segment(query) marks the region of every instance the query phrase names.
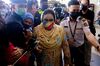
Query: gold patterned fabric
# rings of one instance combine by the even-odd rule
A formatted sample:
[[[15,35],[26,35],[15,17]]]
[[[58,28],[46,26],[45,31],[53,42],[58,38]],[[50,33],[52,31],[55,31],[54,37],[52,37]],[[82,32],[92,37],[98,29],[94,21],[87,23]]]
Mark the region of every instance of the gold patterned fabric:
[[[41,42],[39,43],[43,48],[42,53],[38,55],[40,56],[37,57],[37,60],[38,66],[62,66],[61,54],[62,48],[61,50],[62,47],[61,46],[64,40],[64,33],[63,28],[57,25],[54,25],[54,28],[51,30],[50,31],[46,30],[45,29],[41,23],[40,25],[35,28],[35,32],[37,37],[37,41],[38,40]]]

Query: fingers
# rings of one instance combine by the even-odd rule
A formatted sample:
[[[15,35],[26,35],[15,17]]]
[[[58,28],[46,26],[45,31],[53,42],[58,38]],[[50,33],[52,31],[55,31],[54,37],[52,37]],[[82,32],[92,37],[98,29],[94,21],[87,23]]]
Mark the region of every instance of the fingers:
[[[43,46],[38,45],[34,48],[39,52],[37,53],[41,53],[43,48],[41,47]]]
[[[97,50],[100,54],[100,45],[97,49]]]
[[[26,39],[31,39],[33,34],[32,33],[31,31],[26,31],[26,34],[24,31],[23,33]]]
[[[14,51],[12,52],[10,57],[14,59],[15,59],[19,58],[22,54],[22,52],[23,50],[19,48],[14,48]]]

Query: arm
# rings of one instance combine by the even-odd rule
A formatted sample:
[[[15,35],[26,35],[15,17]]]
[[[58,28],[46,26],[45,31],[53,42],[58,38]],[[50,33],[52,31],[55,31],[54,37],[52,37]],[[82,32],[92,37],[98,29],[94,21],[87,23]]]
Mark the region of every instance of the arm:
[[[87,41],[92,42],[90,44],[96,48],[98,47],[96,46],[100,46],[94,35],[90,32],[86,32],[84,31],[87,39],[89,40]]]
[[[93,46],[100,52],[100,45],[93,34],[90,32],[87,20],[83,22],[83,30],[85,34],[86,37],[90,43],[88,44],[91,44]]]
[[[65,41],[62,46],[63,51],[64,55],[64,66],[68,66],[69,63],[70,65],[70,53],[69,46],[67,41]]]
[[[65,33],[64,32],[63,30],[63,35],[62,33],[63,37],[62,48],[64,55],[64,66],[68,66],[71,62],[71,61],[70,57],[71,59],[70,55],[70,51],[69,46],[67,39],[68,39]]]

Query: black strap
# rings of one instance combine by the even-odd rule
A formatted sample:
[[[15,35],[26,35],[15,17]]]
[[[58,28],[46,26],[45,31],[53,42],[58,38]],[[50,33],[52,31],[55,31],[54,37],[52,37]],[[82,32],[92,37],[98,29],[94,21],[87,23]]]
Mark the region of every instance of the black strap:
[[[69,26],[71,34],[73,38],[74,39],[76,32],[77,22],[76,22],[74,30],[74,34],[72,31],[70,21],[69,22]]]

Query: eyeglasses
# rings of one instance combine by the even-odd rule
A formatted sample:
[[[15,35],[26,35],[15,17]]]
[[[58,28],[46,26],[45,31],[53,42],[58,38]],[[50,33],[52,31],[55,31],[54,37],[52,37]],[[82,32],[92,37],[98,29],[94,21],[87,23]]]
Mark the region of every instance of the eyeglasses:
[[[50,21],[51,22],[55,20],[53,19],[44,19],[44,21]]]

